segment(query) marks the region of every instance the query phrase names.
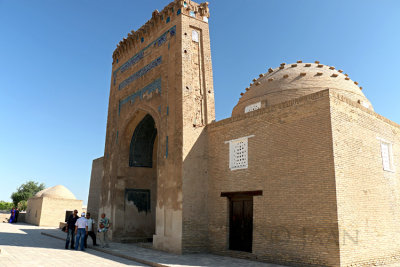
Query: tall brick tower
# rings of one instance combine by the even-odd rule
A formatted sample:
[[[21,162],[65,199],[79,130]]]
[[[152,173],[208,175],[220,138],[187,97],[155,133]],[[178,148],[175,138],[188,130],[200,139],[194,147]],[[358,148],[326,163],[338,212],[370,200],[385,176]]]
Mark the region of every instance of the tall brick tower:
[[[110,231],[110,237],[117,241],[132,241],[143,238],[153,238],[153,247],[177,253],[204,250],[207,246],[207,139],[205,135],[205,126],[215,119],[214,96],[208,20],[209,16],[208,3],[197,4],[191,1],[176,1],[168,5],[160,12],[154,11],[151,19],[135,32],[133,31],[119,43],[113,54],[113,60],[106,139],[100,200],[100,213],[105,212],[114,225]]]

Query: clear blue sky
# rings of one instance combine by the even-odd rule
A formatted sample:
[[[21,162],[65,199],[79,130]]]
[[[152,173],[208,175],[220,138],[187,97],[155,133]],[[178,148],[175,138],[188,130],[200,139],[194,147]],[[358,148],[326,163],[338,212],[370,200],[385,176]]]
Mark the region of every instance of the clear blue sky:
[[[48,187],[63,183],[80,199],[87,201],[92,159],[103,156],[111,71],[112,53],[117,43],[133,29],[137,29],[149,19],[154,8],[161,10],[169,0],[140,1],[122,0],[107,1],[103,0],[64,1],[44,0],[0,0],[0,196],[0,200],[7,200],[16,187],[30,179],[45,183]],[[400,70],[400,0],[307,1],[279,0],[226,1],[209,0],[211,16],[210,20],[211,40],[217,120],[229,117],[232,109],[245,87],[259,74],[284,62],[289,63],[299,60],[310,62],[317,60],[344,70],[354,81],[358,81],[378,113],[400,124],[400,86],[398,82]]]

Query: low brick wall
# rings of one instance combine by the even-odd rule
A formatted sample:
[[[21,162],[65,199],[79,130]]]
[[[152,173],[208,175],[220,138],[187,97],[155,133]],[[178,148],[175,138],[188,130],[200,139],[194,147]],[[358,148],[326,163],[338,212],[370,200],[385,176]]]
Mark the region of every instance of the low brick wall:
[[[5,222],[7,222],[11,214],[9,213],[0,213],[0,223]],[[24,212],[20,212],[18,218],[18,222],[25,222],[25,217],[26,213]]]

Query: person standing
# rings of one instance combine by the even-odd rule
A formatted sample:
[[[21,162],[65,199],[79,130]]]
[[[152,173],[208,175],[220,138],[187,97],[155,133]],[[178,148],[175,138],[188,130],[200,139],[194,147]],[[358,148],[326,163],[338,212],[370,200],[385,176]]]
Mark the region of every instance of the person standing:
[[[9,219],[9,223],[14,223],[15,217],[15,210],[14,206],[11,210],[11,214]]]
[[[78,250],[79,243],[80,245],[80,250],[83,251],[84,251],[84,243],[85,237],[88,233],[88,222],[86,218],[85,217],[85,212],[82,212],[81,217],[76,221],[75,226],[75,231],[76,239],[75,246],[75,250]]]
[[[107,234],[108,231],[110,226],[110,220],[106,217],[105,213],[101,213],[101,218],[99,222],[99,230],[98,228],[100,243],[101,243],[101,247],[109,247],[108,239]]]
[[[84,244],[85,248],[87,248],[87,240],[89,235],[92,239],[93,243],[94,246],[98,246],[96,242],[96,234],[94,232],[94,226],[95,222],[91,217],[91,216],[89,212],[86,213],[86,217],[88,224],[88,233],[85,237]]]
[[[78,219],[79,219],[78,212],[77,210],[74,210],[73,214],[70,215],[66,221],[67,223],[66,227],[67,237],[65,247],[65,249],[68,249],[68,247],[71,240],[71,249],[75,248],[74,247],[75,239],[75,224]]]
[[[20,212],[18,208],[16,208],[15,211],[15,218],[14,223],[17,223],[18,221],[18,217]]]

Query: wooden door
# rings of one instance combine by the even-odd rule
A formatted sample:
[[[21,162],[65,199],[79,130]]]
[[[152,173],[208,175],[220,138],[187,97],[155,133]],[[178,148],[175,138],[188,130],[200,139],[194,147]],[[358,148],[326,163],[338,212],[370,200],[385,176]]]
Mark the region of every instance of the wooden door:
[[[232,197],[230,200],[230,226],[229,245],[229,249],[250,252],[252,252],[252,245],[253,223],[253,201],[252,197],[242,198],[236,198]]]

